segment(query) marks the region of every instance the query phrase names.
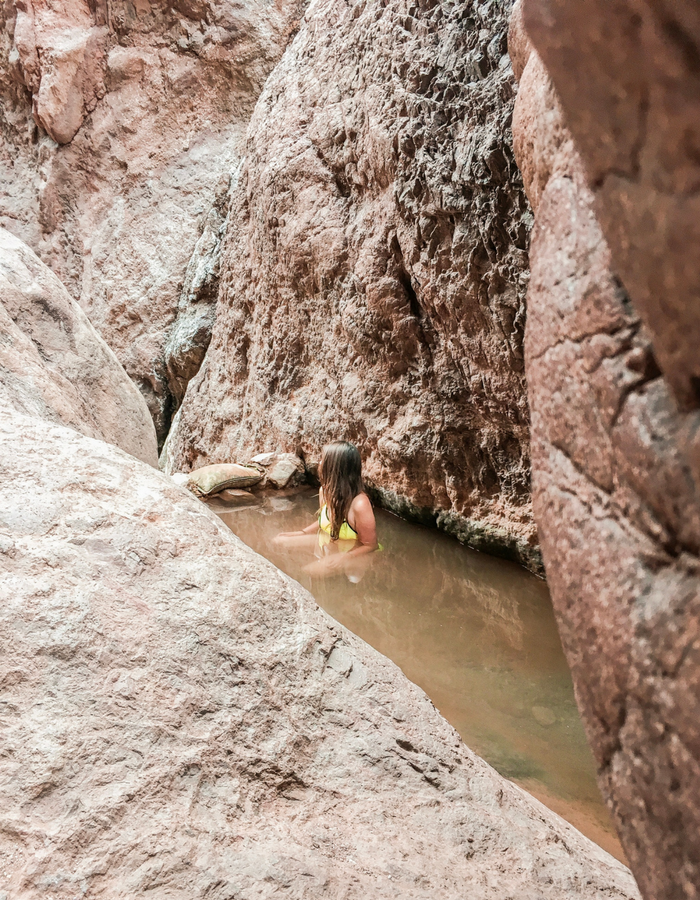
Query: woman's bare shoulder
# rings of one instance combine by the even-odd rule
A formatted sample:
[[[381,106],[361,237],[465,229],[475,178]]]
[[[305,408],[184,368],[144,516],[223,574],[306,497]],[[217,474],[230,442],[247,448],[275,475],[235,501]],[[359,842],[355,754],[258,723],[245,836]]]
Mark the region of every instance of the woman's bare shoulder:
[[[357,495],[356,495],[351,504],[351,508],[355,511],[363,512],[364,511],[372,510],[372,505],[369,496],[363,492]]]

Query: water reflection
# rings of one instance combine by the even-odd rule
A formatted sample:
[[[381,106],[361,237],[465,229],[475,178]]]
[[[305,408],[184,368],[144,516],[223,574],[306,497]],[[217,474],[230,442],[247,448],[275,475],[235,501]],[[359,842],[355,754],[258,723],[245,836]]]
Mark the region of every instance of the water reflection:
[[[378,536],[384,550],[359,559],[367,562],[360,572],[348,570],[341,560],[334,569],[325,560],[341,558],[341,553],[319,559],[317,535],[289,542],[273,540],[279,532],[300,529],[312,521],[318,507],[317,495],[307,492],[295,496],[267,498],[254,507],[228,508],[219,504],[213,508],[239,537],[309,589],[323,609],[399,665],[410,679],[420,685],[468,744],[502,774],[516,781],[615,855],[624,858],[595,783],[593,763],[575,705],[570,675],[562,652],[546,585],[516,565],[471,551],[443,535],[377,510]]]

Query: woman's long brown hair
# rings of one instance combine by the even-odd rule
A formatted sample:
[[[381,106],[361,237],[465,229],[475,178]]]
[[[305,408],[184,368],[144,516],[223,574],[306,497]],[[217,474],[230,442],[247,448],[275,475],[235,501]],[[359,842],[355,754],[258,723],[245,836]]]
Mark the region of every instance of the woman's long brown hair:
[[[343,441],[336,441],[324,446],[319,472],[319,477],[323,491],[324,500],[328,509],[332,540],[338,540],[341,527],[346,520],[350,506],[354,498],[364,490],[361,471],[362,465],[360,453],[353,444]]]

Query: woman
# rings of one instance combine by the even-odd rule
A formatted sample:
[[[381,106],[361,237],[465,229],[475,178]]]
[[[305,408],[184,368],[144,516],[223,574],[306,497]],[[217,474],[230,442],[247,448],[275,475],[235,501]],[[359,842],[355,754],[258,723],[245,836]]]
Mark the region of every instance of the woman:
[[[279,544],[296,545],[303,536],[317,534],[320,561],[307,567],[307,571],[317,574],[338,569],[348,569],[348,564],[354,564],[358,559],[378,549],[375,518],[370,500],[364,490],[361,469],[362,465],[359,451],[353,444],[343,441],[336,441],[324,447],[319,472],[321,487],[319,494],[320,511],[316,521],[300,531],[280,533],[275,540]]]

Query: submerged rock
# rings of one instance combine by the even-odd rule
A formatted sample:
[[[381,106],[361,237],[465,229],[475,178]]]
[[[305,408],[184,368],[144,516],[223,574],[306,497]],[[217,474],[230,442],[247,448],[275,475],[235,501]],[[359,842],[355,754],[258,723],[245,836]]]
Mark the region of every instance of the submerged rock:
[[[270,897],[282,891],[291,898],[403,898],[557,900],[568,898],[636,900],[638,895],[628,870],[471,753],[423,694],[397,668],[320,611],[308,593],[242,544],[211,512],[168,478],[104,443],[40,420],[0,411],[3,453],[0,457],[0,672],[3,752],[0,756],[0,853],[8,896],[175,897]]]
[[[265,86],[248,129],[245,160],[232,199],[222,255],[217,320],[205,361],[190,387],[168,443],[169,465],[178,470],[219,458],[239,458],[265,445],[300,454],[312,466],[327,441],[344,437],[360,445],[368,478],[377,489],[480,549],[497,550],[537,569],[539,558],[530,502],[528,418],[522,348],[528,268],[527,248],[531,214],[512,153],[510,127],[515,86],[505,44],[509,3],[414,3],[407,0],[322,0],[311,6],[294,40]]]
[[[248,491],[239,489],[225,489],[217,494],[217,499],[227,503],[231,503],[240,505],[255,504],[259,503],[259,499]]]
[[[556,714],[549,707],[533,706],[532,711],[533,716],[539,725],[543,727],[549,727],[554,725],[557,721]]]
[[[697,57],[700,29],[697,3],[666,3],[662,28],[654,8],[664,4],[557,0],[549,4],[524,3],[525,12],[562,95],[558,94],[538,53],[529,54],[514,19],[514,54],[523,70],[514,120],[516,150],[537,216],[532,239],[526,358],[532,420],[533,498],[552,597],[584,724],[597,761],[599,783],[611,809],[625,851],[646,898],[696,899],[700,882],[700,681],[700,479],[697,412],[687,397],[698,371],[698,297],[697,211],[698,155],[690,151],[700,120]],[[561,102],[575,130],[575,141],[565,125]],[[638,143],[637,123],[643,123],[644,142]],[[667,243],[683,234],[667,257]]]
[[[4,229],[0,229],[0,403],[18,411],[68,425],[88,436],[102,439],[153,465],[157,463],[156,434],[145,402],[110,349],[94,329],[85,314],[58,279],[25,244]]]

